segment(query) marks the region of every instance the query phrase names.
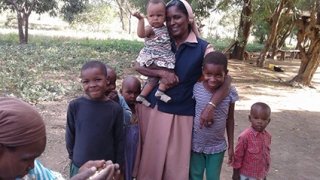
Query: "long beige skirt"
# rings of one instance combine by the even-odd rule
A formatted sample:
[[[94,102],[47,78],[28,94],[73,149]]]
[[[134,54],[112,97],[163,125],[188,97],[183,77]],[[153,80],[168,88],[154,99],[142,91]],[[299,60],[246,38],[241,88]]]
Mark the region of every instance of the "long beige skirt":
[[[189,170],[191,147],[191,141],[193,121],[193,116],[186,116],[170,114],[158,111],[156,106],[153,108],[138,104],[136,113],[138,118],[139,128],[139,143],[133,173],[133,177],[137,177],[137,180],[189,180]]]

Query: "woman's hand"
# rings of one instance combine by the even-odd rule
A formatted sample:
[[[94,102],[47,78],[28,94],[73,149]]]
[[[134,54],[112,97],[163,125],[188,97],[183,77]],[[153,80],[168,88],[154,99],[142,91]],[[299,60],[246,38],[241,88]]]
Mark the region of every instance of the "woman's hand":
[[[168,88],[170,88],[178,84],[179,80],[178,76],[176,76],[173,70],[169,70],[165,68],[157,67],[157,66],[153,64],[148,67],[142,66],[137,62],[135,64],[135,70],[137,71],[141,74],[147,76],[159,77],[161,78],[161,82]]]
[[[176,85],[177,83],[178,85],[179,80],[178,76],[176,76],[173,70],[163,70],[163,73],[162,71],[160,78],[161,76],[161,83],[165,84],[167,88],[170,88]]]
[[[120,174],[119,165],[117,164],[113,164],[112,161],[107,161],[107,162],[103,160],[99,160],[95,161],[89,161],[82,166],[81,167],[78,174],[70,179],[71,180],[87,180],[88,178],[94,180],[111,180],[115,179],[116,180],[120,179]]]
[[[85,163],[85,164],[80,167],[79,172],[79,173],[84,172],[93,167],[94,167],[98,170],[100,170],[105,166],[106,162],[105,160],[96,160],[94,161],[89,161]],[[110,164],[110,162],[107,163]]]
[[[214,110],[215,108],[211,105],[207,104],[205,108],[202,111],[199,118],[200,120],[200,127],[198,128],[202,129],[203,126],[208,127],[210,127],[214,122],[214,118],[213,120],[214,114]]]

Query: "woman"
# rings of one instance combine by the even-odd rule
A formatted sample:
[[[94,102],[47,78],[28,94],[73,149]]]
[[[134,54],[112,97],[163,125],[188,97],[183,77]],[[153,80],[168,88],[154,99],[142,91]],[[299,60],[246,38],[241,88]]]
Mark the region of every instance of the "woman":
[[[44,121],[38,112],[30,105],[20,100],[12,98],[0,98],[0,180],[14,180],[17,178],[43,180],[47,180],[62,179],[56,175],[54,172],[43,167],[36,159],[38,157],[43,153],[46,145],[46,133]],[[82,166],[78,175],[74,176],[73,180],[85,180],[94,174],[98,168],[107,167],[95,178],[96,180],[113,179],[114,174],[118,175],[118,165],[113,165],[110,161],[106,163],[103,159],[100,161],[90,161]]]
[[[133,174],[139,180],[154,179],[152,180],[171,179],[184,180],[189,179],[189,169],[191,146],[191,137],[192,133],[193,117],[195,113],[195,103],[192,97],[193,86],[201,76],[202,72],[202,62],[205,55],[215,49],[207,42],[199,38],[199,35],[190,5],[185,0],[171,0],[166,7],[166,24],[172,39],[172,50],[175,54],[176,58],[176,66],[173,73],[160,68],[153,69],[142,67],[136,64],[135,68],[140,73],[147,76],[160,76],[162,82],[171,88],[165,92],[172,97],[172,103],[165,103],[157,100],[154,96],[156,87],[150,95],[146,99],[151,103],[151,107],[147,107],[142,105],[137,105],[137,110],[140,132],[140,139],[135,167]],[[208,103],[201,115],[201,126],[209,126],[213,121],[214,107],[228,94],[231,78],[228,77],[223,85],[217,91]]]

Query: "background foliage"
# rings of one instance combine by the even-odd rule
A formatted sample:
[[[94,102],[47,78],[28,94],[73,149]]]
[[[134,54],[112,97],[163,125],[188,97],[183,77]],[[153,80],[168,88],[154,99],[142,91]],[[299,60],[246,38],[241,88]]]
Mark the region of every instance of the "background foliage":
[[[27,101],[31,102],[59,100],[67,98],[73,98],[83,91],[79,80],[80,68],[87,60],[97,59],[114,67],[120,79],[126,75],[137,73],[131,68],[139,52],[143,46],[143,42],[134,40],[125,40],[109,39],[105,40],[91,39],[77,39],[61,37],[37,36],[31,36],[29,44],[21,45],[17,44],[19,38],[17,34],[0,34],[0,80],[0,96],[8,95],[22,98]],[[229,41],[217,41],[213,39],[208,39],[213,45],[215,49],[220,51],[228,45]],[[255,44],[249,44],[249,51],[260,51],[263,46]]]

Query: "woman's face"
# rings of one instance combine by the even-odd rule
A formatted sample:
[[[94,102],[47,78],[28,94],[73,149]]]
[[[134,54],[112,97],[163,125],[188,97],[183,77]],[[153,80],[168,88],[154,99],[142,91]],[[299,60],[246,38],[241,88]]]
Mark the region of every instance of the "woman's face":
[[[174,38],[185,37],[183,36],[187,37],[189,33],[188,26],[188,20],[186,14],[185,14],[176,6],[172,6],[167,9],[166,20],[166,24],[169,32],[172,37]]]
[[[21,178],[25,176],[30,170],[34,168],[34,160],[42,154],[45,148],[46,144],[46,138],[43,138],[43,139],[33,143],[27,145],[16,147],[13,150],[8,148],[3,145],[0,144],[0,179],[9,180],[14,180],[17,178]]]

